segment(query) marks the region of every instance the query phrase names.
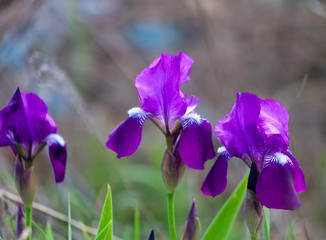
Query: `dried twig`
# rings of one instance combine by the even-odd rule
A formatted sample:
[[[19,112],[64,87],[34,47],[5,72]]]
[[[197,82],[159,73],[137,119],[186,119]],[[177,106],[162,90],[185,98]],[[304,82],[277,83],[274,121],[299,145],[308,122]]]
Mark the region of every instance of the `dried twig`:
[[[39,203],[34,202],[33,205],[33,209],[34,209],[45,214],[57,219],[66,223],[68,223],[68,217],[65,215],[46,206]],[[95,236],[97,233],[97,229],[92,227],[87,226],[81,222],[77,221],[78,220],[71,219],[71,225],[76,228],[80,230]],[[0,198],[5,198],[17,203],[21,202],[21,200],[19,196],[3,189],[0,189]],[[119,240],[119,238],[114,236],[114,239]]]

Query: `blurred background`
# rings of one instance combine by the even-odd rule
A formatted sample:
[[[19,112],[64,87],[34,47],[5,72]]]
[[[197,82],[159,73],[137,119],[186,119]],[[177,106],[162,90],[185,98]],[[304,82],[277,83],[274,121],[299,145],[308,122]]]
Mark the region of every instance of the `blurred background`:
[[[322,0],[167,0],[163,1],[155,0],[1,0],[0,5],[0,107],[7,105],[17,87],[24,91],[37,93],[47,104],[51,115],[57,123],[59,132],[66,140],[69,152],[65,182],[56,186],[46,150],[35,162],[38,181],[38,190],[36,201],[67,215],[67,192],[71,195],[72,217],[93,228],[97,226],[108,183],[112,187],[114,214],[114,234],[122,239],[133,239],[134,208],[139,205],[141,220],[141,239],[147,239],[153,228],[158,239],[168,239],[165,190],[160,173],[160,165],[164,150],[164,137],[151,122],[145,123],[142,142],[137,152],[131,156],[121,159],[105,147],[108,134],[126,117],[128,109],[139,105],[134,80],[138,74],[163,52],[175,54],[182,50],[194,59],[190,82],[182,86],[182,90],[199,97],[200,101],[197,112],[210,121],[213,127],[230,110],[236,99],[236,92],[252,92],[263,98],[272,98],[282,103],[290,112],[290,149],[296,157],[305,174],[308,190],[300,195],[302,206],[296,211],[271,210],[271,239],[284,239],[292,227],[294,239],[326,239],[326,28],[326,2]],[[225,192],[214,199],[201,194],[200,186],[213,161],[206,163],[207,171],[196,171],[188,169],[176,193],[176,214],[177,230],[180,234],[192,202],[196,198],[198,214],[203,232],[227,198],[248,170],[244,163],[238,159],[232,159],[229,166],[228,184]],[[14,156],[9,148],[0,148],[0,186],[7,191],[16,193],[13,177]],[[16,206],[1,198],[1,235],[8,239],[12,237]],[[66,239],[66,224],[46,214],[34,210],[34,219],[43,228],[46,221],[51,223],[57,239]],[[242,209],[228,239],[249,239],[249,234],[243,221]],[[82,239],[83,232],[73,227],[74,239]],[[214,144],[216,148],[221,145],[214,136]]]

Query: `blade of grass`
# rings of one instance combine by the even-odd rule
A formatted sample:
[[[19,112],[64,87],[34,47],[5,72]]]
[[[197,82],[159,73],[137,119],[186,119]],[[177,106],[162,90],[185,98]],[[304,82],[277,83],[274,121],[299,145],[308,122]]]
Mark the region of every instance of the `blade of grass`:
[[[95,240],[108,240],[112,231],[112,220],[110,220],[110,221],[96,237]]]
[[[290,239],[295,240],[296,240],[295,236],[293,234],[293,224],[290,224],[288,232],[286,237],[285,240],[292,240]]]
[[[46,233],[42,230],[40,226],[39,226],[34,222],[32,222],[32,224],[40,233],[44,239],[47,239]]]
[[[270,222],[269,209],[265,207],[264,208],[265,219],[264,222],[264,231],[263,229],[264,240],[270,240]]]
[[[46,240],[55,240],[53,233],[51,224],[49,223],[47,223],[46,228],[46,236],[47,236]]]
[[[229,234],[231,228],[234,222],[241,205],[245,197],[249,172],[242,180],[234,191],[224,204],[211,223],[204,234],[202,240],[223,240],[227,238]]]
[[[82,231],[82,232],[85,240],[91,240],[91,239],[88,234],[83,228]]]
[[[135,240],[139,240],[140,238],[140,212],[138,204],[137,204],[135,208],[134,224],[134,238]]]
[[[68,191],[68,239],[71,240],[72,240],[72,236],[71,223],[71,213],[70,198],[70,194]]]
[[[112,196],[110,186],[108,183],[108,188],[106,197],[105,201],[103,205],[101,216],[99,223],[96,239],[103,231],[103,229],[108,228],[106,227],[110,226],[105,238],[105,240],[112,240],[113,236],[113,218],[112,213],[113,215],[112,206]]]

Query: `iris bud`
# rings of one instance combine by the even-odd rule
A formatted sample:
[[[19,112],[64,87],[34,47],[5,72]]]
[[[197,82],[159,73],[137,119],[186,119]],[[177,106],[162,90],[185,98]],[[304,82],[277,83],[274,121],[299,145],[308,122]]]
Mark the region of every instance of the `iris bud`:
[[[148,239],[149,240],[155,240],[154,231],[155,230],[152,230]]]
[[[25,169],[25,168],[24,164],[19,154],[16,162],[15,165],[15,181],[17,190],[26,208],[27,207],[32,207],[32,204],[36,194],[37,188],[37,184],[35,174],[34,176],[33,166],[29,167],[31,168]]]
[[[16,227],[16,232],[17,238],[18,240],[23,231],[25,227],[25,218],[23,210],[21,203],[19,203],[18,206],[17,218]]]
[[[181,235],[180,240],[194,240],[197,238],[198,230],[198,219],[196,211],[196,207],[195,200],[194,200],[191,208],[183,230]]]
[[[252,239],[259,239],[259,236],[263,225],[264,219],[264,211],[263,206],[259,201],[256,193],[249,189],[247,189],[247,192],[245,206],[245,212],[246,222]]]
[[[166,148],[163,158],[161,166],[161,171],[162,177],[168,193],[173,194],[184,173],[185,169],[185,165],[182,160],[178,151],[177,149],[173,155],[172,152]]]

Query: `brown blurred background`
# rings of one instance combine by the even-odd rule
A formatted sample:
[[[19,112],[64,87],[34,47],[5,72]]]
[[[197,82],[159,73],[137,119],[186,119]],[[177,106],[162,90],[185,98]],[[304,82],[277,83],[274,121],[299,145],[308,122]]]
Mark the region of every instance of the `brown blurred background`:
[[[135,201],[140,205],[142,220],[142,233],[145,239],[153,228],[157,232],[158,240],[167,238],[164,194],[156,192],[164,189],[160,179],[160,162],[164,147],[163,136],[149,123],[145,124],[142,142],[137,152],[131,157],[119,160],[104,146],[108,133],[121,121],[126,118],[128,109],[139,105],[134,81],[138,73],[163,52],[176,54],[182,50],[195,60],[190,77],[192,81],[181,87],[188,93],[200,97],[198,113],[209,120],[213,126],[230,110],[235,101],[237,91],[252,92],[263,98],[272,98],[282,103],[290,112],[290,149],[296,156],[305,174],[308,190],[300,195],[302,206],[295,212],[271,210],[271,229],[272,239],[284,239],[291,225],[296,239],[326,239],[326,13],[326,2],[322,0],[173,0],[69,0],[1,0],[0,5],[0,108],[5,106],[18,86],[24,91],[37,93],[44,99],[69,147],[69,159],[65,183],[57,187],[54,183],[46,152],[42,155],[43,161],[37,162],[39,184],[38,201],[55,209],[66,209],[66,191],[73,192],[73,216],[95,227],[108,182],[113,190],[116,223],[115,234],[122,237],[131,231]],[[206,172],[188,171],[178,194],[180,211],[177,215],[178,228],[182,227],[193,197],[197,198],[199,215],[204,230],[225,199],[235,187],[247,169],[237,158],[230,162],[227,191],[215,199],[200,195],[200,186]],[[14,191],[10,185],[14,158],[9,149],[0,149],[1,187]],[[240,216],[229,239],[244,239],[249,238]],[[141,178],[151,181],[153,172],[158,180],[156,188]],[[88,206],[95,208],[92,213],[82,210]],[[62,238],[59,225],[56,229],[58,239]],[[214,136],[216,149],[220,144]],[[213,163],[207,163],[208,170]]]

